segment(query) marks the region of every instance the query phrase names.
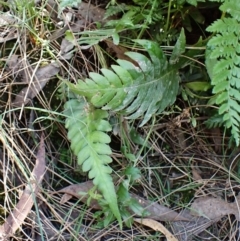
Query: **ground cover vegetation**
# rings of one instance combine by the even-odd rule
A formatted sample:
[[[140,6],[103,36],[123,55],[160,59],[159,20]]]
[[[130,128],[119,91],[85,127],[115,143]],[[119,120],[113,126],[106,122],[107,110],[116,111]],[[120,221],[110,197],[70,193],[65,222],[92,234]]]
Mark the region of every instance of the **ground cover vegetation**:
[[[0,240],[177,240],[181,241],[200,240],[239,240],[239,178],[240,174],[239,157],[240,123],[239,66],[239,5],[237,0],[142,0],[80,1],[63,0],[29,1],[10,0],[0,2],[0,81],[0,132],[1,186],[0,211],[1,215]]]

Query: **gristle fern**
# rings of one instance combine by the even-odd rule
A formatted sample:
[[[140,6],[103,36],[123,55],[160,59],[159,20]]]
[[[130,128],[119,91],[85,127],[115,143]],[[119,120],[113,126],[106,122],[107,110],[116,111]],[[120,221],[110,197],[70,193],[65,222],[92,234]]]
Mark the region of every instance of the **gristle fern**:
[[[239,31],[240,25],[240,19],[239,15],[240,9],[238,0],[226,0],[220,7],[221,11],[226,11],[229,15],[216,21],[210,26],[206,30],[216,33],[210,40],[208,43],[208,49],[206,52],[206,63],[211,80],[212,85],[214,86],[213,91],[215,95],[211,100],[219,106],[219,115],[222,115],[222,123],[224,123],[227,128],[231,128],[231,132],[238,146],[239,142],[240,106],[240,94],[239,90],[240,84],[240,44],[240,35]]]
[[[143,115],[143,119],[141,125],[143,125],[156,113],[161,113],[164,109],[175,101],[178,89],[179,80],[178,69],[168,63],[167,59],[160,47],[156,43],[145,40],[136,40],[136,43],[143,46],[148,52],[150,59],[142,54],[134,52],[129,52],[125,54],[132,59],[132,62],[124,60],[117,60],[118,65],[112,65],[111,69],[101,69],[102,74],[94,73],[90,73],[88,78],[84,81],[80,79],[76,85],[68,83],[71,91],[80,95],[84,96],[96,107],[117,112],[119,112],[129,119],[135,119]]]
[[[71,99],[65,104],[66,126],[68,129],[68,137],[71,141],[71,148],[76,156],[78,157],[78,164],[82,166],[82,170],[89,173],[89,178],[93,179],[93,182],[98,188],[107,202],[112,212],[121,224],[121,218],[117,203],[117,199],[113,182],[111,175],[112,170],[108,164],[112,161],[110,156],[112,152],[108,144],[110,143],[111,139],[106,133],[111,130],[111,125],[107,120],[108,116],[108,112],[104,110],[96,109],[90,104],[90,106],[83,98],[77,99]]]

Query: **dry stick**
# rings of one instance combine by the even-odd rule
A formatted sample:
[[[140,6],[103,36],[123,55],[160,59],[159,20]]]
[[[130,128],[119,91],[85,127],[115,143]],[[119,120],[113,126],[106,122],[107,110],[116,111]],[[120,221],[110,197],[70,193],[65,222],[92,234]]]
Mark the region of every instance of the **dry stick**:
[[[29,184],[26,187],[19,201],[16,206],[12,212],[7,218],[4,224],[0,226],[0,241],[4,240],[8,237],[14,235],[14,234],[19,227],[20,227],[31,210],[34,203],[34,201],[39,190],[39,186],[43,178],[45,171],[46,164],[45,161],[45,154],[44,137],[42,134],[37,156],[36,163],[32,172]]]

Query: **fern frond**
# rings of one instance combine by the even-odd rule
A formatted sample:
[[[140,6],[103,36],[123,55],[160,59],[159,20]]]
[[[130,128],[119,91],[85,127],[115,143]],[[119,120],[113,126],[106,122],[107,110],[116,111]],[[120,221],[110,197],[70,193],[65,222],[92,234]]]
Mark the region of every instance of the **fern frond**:
[[[221,6],[220,5],[220,9],[221,11],[229,13],[232,17],[233,18],[238,20],[239,22],[240,20],[240,8],[239,1],[237,0],[225,0]]]
[[[208,31],[218,33],[222,33],[220,34],[227,33],[237,33],[239,29],[238,22],[237,20],[232,18],[226,18],[228,17],[221,19],[219,19],[210,25],[207,29]],[[224,37],[226,37],[225,35]]]
[[[108,116],[107,112],[99,109],[97,110],[92,106],[86,103],[83,99],[71,99],[65,104],[66,126],[68,130],[68,137],[71,142],[71,148],[78,159],[78,164],[81,165],[84,172],[89,172],[89,178],[93,179],[94,186],[95,184],[103,195],[113,213],[119,222],[121,224],[121,218],[117,203],[117,199],[113,182],[111,175],[112,170],[108,164],[113,161],[110,156],[112,152],[109,146],[111,139],[106,133],[111,130],[111,125],[107,120]]]
[[[239,30],[240,26],[240,18],[236,16],[236,11],[240,11],[239,4],[236,0],[226,0],[220,8],[220,9],[228,12],[233,18],[228,17],[217,21],[207,28],[208,31],[217,33],[208,43],[208,52],[206,52],[206,65],[209,70],[209,74],[211,71],[211,80],[213,87],[213,93],[216,94],[212,99],[219,107],[219,115],[223,116],[222,120],[226,127],[231,129],[231,133],[235,140],[237,145],[239,145],[240,139],[240,134],[239,130],[240,122],[240,94],[239,90],[240,84],[240,65],[239,67],[240,59],[239,55],[240,53],[240,46],[239,48],[240,38]]]
[[[179,77],[177,69],[173,65],[169,64],[166,57],[159,46],[155,43],[145,40],[136,40],[136,42],[144,47],[148,52],[150,58],[148,58],[142,54],[134,52],[129,52],[125,54],[135,61],[136,65],[131,62],[124,60],[117,60],[118,65],[112,65],[111,69],[101,69],[102,74],[90,73],[88,78],[84,81],[80,79],[76,85],[68,84],[71,90],[76,93],[87,97],[92,104],[96,107],[100,107],[106,110],[120,111],[129,119],[135,119],[141,116],[144,116],[141,126],[143,125],[156,113],[161,113],[167,106],[172,104],[175,101],[178,89],[180,77]]]
[[[204,122],[206,126],[210,129],[210,128],[214,128],[222,126],[223,122],[223,115],[215,114],[214,115],[209,118],[209,119]]]

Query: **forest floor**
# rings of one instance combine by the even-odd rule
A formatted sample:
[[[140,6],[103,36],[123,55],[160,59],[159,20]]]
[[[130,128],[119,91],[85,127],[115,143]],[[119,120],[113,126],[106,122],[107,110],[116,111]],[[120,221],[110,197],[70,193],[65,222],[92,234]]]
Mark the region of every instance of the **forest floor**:
[[[147,212],[147,218],[135,215],[131,221],[125,220],[122,230],[116,221],[106,224],[98,202],[91,199],[98,196],[94,191],[92,182],[79,166],[76,157],[72,152],[65,125],[64,105],[69,95],[67,87],[62,80],[74,82],[78,79],[85,79],[89,72],[98,72],[102,67],[110,66],[115,58],[129,60],[124,54],[131,47],[123,44],[118,45],[108,36],[109,32],[104,32],[91,38],[81,39],[81,43],[74,43],[73,36],[78,37],[78,33],[95,29],[94,21],[104,25],[108,20],[104,20],[105,9],[108,1],[97,7],[98,2],[82,3],[77,7],[64,9],[61,16],[58,16],[58,5],[52,0],[45,4],[28,2],[13,6],[11,1],[0,3],[0,114],[0,157],[1,163],[0,185],[1,189],[0,202],[0,240],[99,240],[103,241],[118,240],[162,240],[173,241],[208,240],[235,241],[240,240],[239,227],[239,211],[240,199],[238,195],[240,190],[239,182],[240,168],[238,155],[240,150],[232,145],[229,133],[218,127],[208,129],[204,122],[208,119],[208,109],[194,93],[184,99],[184,83],[175,103],[149,123],[140,128],[138,120],[132,122],[123,120],[123,126],[132,154],[142,153],[134,164],[141,174],[130,188],[130,194]],[[124,180],[120,173],[129,167],[129,162],[124,154],[120,128],[117,124],[111,136],[112,162],[111,166],[114,171],[114,180],[116,187]],[[199,40],[198,31],[193,30],[186,35],[189,46]],[[152,29],[150,27],[144,36],[150,38]],[[204,65],[201,59],[194,64]],[[189,73],[181,72],[186,78]],[[128,31],[121,33],[128,35]]]

